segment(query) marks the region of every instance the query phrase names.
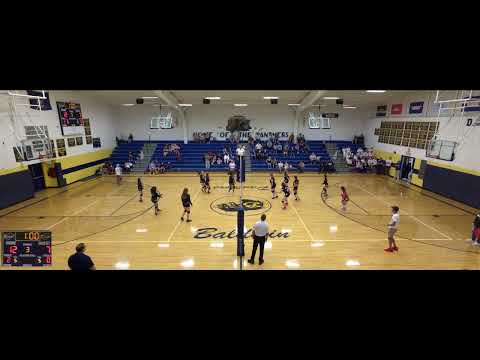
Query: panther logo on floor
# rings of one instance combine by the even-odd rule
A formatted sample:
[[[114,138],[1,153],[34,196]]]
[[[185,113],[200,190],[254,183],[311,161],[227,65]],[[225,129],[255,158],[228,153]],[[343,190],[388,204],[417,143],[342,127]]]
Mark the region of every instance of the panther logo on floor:
[[[242,203],[245,211],[249,211],[262,209],[264,205],[263,201],[248,199],[243,199]],[[240,205],[239,203],[233,202],[230,202],[226,203],[221,203],[216,205],[216,207],[224,211],[236,211],[239,209]]]
[[[240,203],[237,196],[226,196],[216,200],[211,203],[211,209],[216,212],[223,215],[236,215],[237,209],[238,211],[240,207]],[[244,198],[242,201],[243,208],[246,216],[259,214],[270,210],[271,206],[270,202],[267,200],[250,196],[248,198]]]

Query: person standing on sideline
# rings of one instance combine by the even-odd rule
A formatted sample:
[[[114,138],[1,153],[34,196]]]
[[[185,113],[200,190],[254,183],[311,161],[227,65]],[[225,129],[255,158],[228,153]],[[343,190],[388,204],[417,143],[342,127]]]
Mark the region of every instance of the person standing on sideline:
[[[261,214],[261,220],[256,223],[253,227],[253,239],[254,239],[251,257],[247,263],[254,264],[255,257],[258,246],[260,245],[259,264],[261,266],[264,262],[263,255],[264,257],[264,249],[265,243],[268,237],[269,231],[268,225],[266,221],[266,214]]]
[[[142,161],[144,160],[144,153],[142,149],[139,154],[139,158],[141,162]]]
[[[472,235],[471,239],[472,241],[472,245],[473,245],[477,246],[480,245],[480,214],[477,214],[475,218],[474,219],[472,229]]]
[[[349,199],[349,197],[345,187],[343,186],[341,186],[341,197],[342,211],[346,212],[347,209],[346,209]]]
[[[181,220],[183,223],[185,214],[186,212],[187,216],[186,222],[190,222],[192,221],[190,218],[190,209],[193,204],[192,204],[190,196],[188,193],[188,188],[184,188],[182,195],[181,194],[181,199],[184,210],[182,216],[181,215]]]
[[[392,216],[391,221],[388,225],[388,237],[389,247],[384,250],[388,252],[398,251],[398,247],[396,245],[395,241],[394,236],[398,229],[398,225],[400,220],[399,211],[399,207],[397,206],[392,206]]]
[[[79,243],[76,247],[76,253],[70,256],[68,260],[68,265],[71,270],[76,271],[81,271],[96,270],[95,266],[91,258],[84,253],[86,249],[86,245],[83,243]]]
[[[120,185],[122,179],[121,174],[122,176],[122,169],[120,165],[121,164],[117,164],[115,169],[116,177],[117,184]]]
[[[144,188],[142,182],[140,178],[138,178],[137,181],[137,188],[139,192],[139,202],[143,202],[143,190]]]

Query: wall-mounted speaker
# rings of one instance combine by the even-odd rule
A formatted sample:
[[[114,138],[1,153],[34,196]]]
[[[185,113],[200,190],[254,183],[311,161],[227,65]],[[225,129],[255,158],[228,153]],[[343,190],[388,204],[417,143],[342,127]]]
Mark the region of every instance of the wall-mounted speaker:
[[[136,104],[140,104],[138,105],[143,104],[144,104],[144,99],[140,98],[137,98],[136,100]]]
[[[342,99],[337,99],[336,102],[337,105],[343,105],[344,104],[344,100]]]
[[[270,100],[272,105],[274,104],[278,104],[278,99],[272,99]]]
[[[210,99],[203,99],[203,104],[210,104]]]

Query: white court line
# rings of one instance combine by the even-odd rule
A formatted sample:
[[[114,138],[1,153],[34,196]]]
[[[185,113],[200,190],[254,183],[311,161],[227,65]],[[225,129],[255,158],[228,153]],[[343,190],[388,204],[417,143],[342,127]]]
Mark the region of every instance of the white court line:
[[[117,244],[128,243],[159,243],[158,240],[100,240],[92,240],[88,243],[113,243]],[[345,239],[320,239],[317,241],[330,242],[385,242],[385,239],[351,239],[353,240]],[[284,243],[307,242],[309,243],[313,241],[308,239],[294,240],[283,239],[281,240],[275,240],[276,243]],[[423,239],[419,239],[415,238],[411,240],[426,241],[451,241],[451,240],[445,238]],[[195,243],[200,244],[199,240],[175,240],[174,243]],[[226,242],[232,242],[232,244],[235,244],[236,239],[221,239],[221,241]],[[463,239],[452,239],[452,241],[456,241],[465,240]],[[210,244],[209,240],[202,243],[208,245]],[[247,241],[254,241],[250,239],[244,239]]]
[[[95,200],[94,202],[70,215],[69,215],[56,223],[55,223],[46,229],[47,230],[49,230],[67,220],[72,216],[76,215],[92,206],[101,200]]]
[[[168,238],[167,241],[169,243],[174,233],[175,233],[179,226],[182,222],[183,221],[179,220],[176,225],[175,227]],[[195,195],[192,201],[192,204],[195,201],[201,191],[201,188],[200,188]]]
[[[438,230],[431,226],[425,223],[414,216],[413,215],[409,215],[406,211],[402,211],[405,215],[409,216],[413,219],[430,229],[436,232],[445,237],[449,240],[452,240],[452,238]],[[364,189],[354,184],[351,184],[354,186],[359,189],[364,191],[376,198],[380,200],[382,202],[389,206],[391,206],[391,204],[386,202],[386,201],[367,190]]]
[[[297,216],[304,227],[307,233],[311,239],[311,241],[314,241],[314,239],[311,233],[308,229],[306,225],[301,217],[293,204],[291,205]]]

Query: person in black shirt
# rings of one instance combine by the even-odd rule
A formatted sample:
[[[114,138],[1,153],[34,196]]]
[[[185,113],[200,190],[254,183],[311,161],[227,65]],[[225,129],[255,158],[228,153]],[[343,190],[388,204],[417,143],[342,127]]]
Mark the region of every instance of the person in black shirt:
[[[181,217],[181,221],[184,221],[184,217],[185,213],[187,214],[187,218],[186,222],[190,222],[192,221],[190,218],[190,209],[193,204],[192,204],[190,196],[188,193],[188,188],[184,188],[183,192],[181,196],[182,206],[183,204],[184,209],[183,213]]]
[[[205,175],[205,189],[209,194],[211,190],[210,185],[210,181],[209,174],[208,171]]]
[[[200,174],[200,182],[202,191],[205,192],[206,188],[205,183],[205,176],[203,171],[201,171]]]
[[[283,182],[282,183],[282,192],[284,193],[284,197],[282,200],[282,209],[286,209],[288,205],[288,198],[290,195],[290,190],[287,183],[285,181]]]
[[[326,172],[324,175],[324,179],[323,183],[324,187],[327,187],[328,189],[328,180]]]
[[[285,170],[284,173],[284,182],[288,184],[289,180],[289,176],[287,170]]]
[[[298,202],[299,199],[297,194],[298,192],[299,181],[297,176],[294,176],[293,186],[293,190],[295,198],[295,200],[297,200]]]
[[[151,200],[154,205],[155,213],[155,215],[158,215],[158,213],[160,210],[158,207],[158,200],[163,196],[157,190],[157,189],[154,185],[151,189]]]
[[[96,270],[95,266],[93,262],[90,257],[84,254],[86,247],[84,243],[79,243],[76,247],[76,253],[70,256],[68,260],[68,265],[71,270],[77,271],[81,271]]]
[[[272,195],[272,199],[278,198],[278,195],[276,193],[276,182],[273,173],[271,173],[270,176],[270,184]]]
[[[479,232],[480,224],[480,214],[477,214],[474,219],[472,226],[472,235],[471,239],[475,244],[477,236]]]
[[[137,181],[137,186],[139,193],[140,196],[139,199],[140,202],[143,202],[143,190],[144,188],[142,182],[140,178],[138,178]]]
[[[229,191],[227,192],[233,191],[234,193],[235,189],[235,183],[234,174],[235,173],[231,172],[229,174]]]

